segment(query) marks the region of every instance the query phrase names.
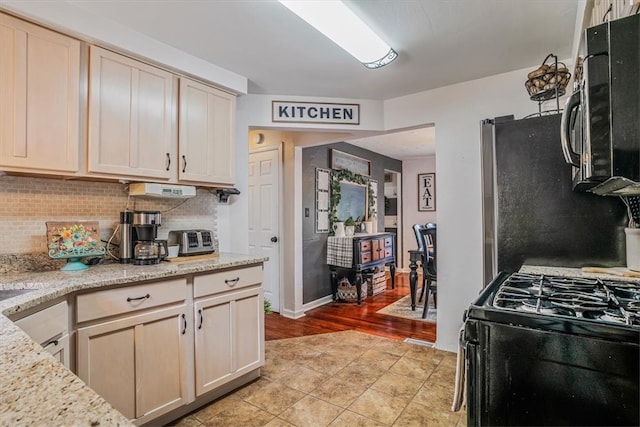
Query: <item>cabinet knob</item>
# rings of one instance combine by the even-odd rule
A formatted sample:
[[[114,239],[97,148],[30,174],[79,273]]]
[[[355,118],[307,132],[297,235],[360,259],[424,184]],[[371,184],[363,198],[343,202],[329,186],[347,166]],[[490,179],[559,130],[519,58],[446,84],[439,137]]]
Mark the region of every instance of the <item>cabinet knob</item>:
[[[274,237],[271,237],[270,241],[274,243],[278,242],[278,238],[276,236],[272,236]]]

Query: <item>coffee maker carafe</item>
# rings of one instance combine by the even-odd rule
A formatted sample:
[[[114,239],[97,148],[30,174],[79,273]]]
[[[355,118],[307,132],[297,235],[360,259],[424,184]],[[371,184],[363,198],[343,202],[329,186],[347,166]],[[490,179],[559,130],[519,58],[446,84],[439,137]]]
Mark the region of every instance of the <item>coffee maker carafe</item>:
[[[157,235],[157,229],[161,224],[161,215],[159,211],[126,211],[120,213],[121,226],[120,263],[132,263],[136,265],[147,265],[159,263],[166,255],[167,249],[163,242],[156,241]]]

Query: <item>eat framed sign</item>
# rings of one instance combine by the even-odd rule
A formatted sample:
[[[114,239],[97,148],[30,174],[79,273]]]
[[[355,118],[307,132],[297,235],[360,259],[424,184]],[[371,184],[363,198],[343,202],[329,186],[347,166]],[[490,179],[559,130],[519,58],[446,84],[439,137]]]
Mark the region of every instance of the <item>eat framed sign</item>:
[[[418,211],[436,211],[435,184],[435,173],[424,173],[422,174],[418,174]]]

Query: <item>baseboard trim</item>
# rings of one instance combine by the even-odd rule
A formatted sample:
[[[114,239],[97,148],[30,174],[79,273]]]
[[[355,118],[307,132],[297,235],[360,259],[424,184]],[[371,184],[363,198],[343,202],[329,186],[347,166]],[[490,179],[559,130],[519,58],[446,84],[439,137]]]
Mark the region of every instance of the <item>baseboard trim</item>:
[[[305,312],[312,309],[325,305],[334,301],[332,295],[327,295],[329,296],[324,297],[303,305],[303,309]]]
[[[290,318],[295,320],[306,316],[305,312],[312,309],[325,305],[329,303],[333,302],[333,298],[330,294],[328,296],[315,300],[309,303],[303,305],[301,309],[296,311],[292,310],[282,309],[279,314],[284,317]]]
[[[279,313],[281,316],[292,319],[297,319],[301,318],[305,316],[305,314],[303,310],[299,311],[295,311],[284,309],[282,309]]]

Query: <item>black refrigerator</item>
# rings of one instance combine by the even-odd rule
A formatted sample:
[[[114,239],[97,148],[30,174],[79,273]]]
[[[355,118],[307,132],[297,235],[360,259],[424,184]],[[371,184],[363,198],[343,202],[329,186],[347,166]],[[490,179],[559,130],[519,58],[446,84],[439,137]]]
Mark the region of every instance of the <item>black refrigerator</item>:
[[[626,206],[619,198],[572,191],[571,166],[565,163],[560,143],[560,114],[551,114],[516,120],[511,116],[485,120],[481,124],[484,247],[484,287],[501,271],[516,272],[523,264],[534,265],[568,267],[596,266],[609,267],[626,265],[624,228],[627,222]]]

